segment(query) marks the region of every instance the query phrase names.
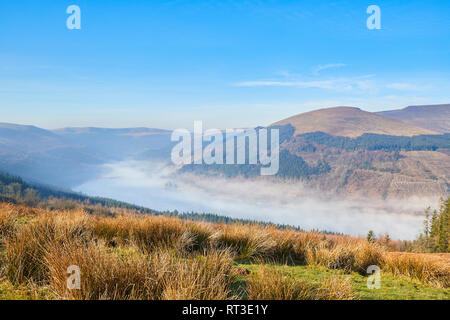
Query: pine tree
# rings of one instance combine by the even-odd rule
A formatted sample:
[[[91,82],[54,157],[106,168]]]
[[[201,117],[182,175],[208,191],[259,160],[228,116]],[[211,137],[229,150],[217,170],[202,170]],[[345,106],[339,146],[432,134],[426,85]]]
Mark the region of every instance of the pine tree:
[[[424,231],[420,238],[421,238],[421,243],[423,240],[423,245],[425,250],[427,251],[431,249],[430,233],[431,231],[431,219],[430,212],[431,208],[429,206],[425,211],[424,230]]]
[[[429,207],[425,212],[424,230],[415,243],[423,250],[430,252],[450,252],[450,197],[445,200],[441,197],[439,211],[434,210],[431,216],[429,215],[430,209]]]
[[[450,198],[446,200],[448,201],[442,201],[441,204],[440,212],[438,222],[438,234],[437,245],[439,252],[447,252],[449,248],[449,230],[448,226],[449,212]]]
[[[371,230],[370,229],[367,235],[367,241],[372,243],[373,242],[375,241],[374,236],[374,232]]]

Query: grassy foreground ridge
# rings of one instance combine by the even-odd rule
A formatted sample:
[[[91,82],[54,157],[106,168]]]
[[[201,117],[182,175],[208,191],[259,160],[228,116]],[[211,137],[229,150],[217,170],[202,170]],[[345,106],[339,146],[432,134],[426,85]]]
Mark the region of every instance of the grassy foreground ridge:
[[[171,217],[132,214],[125,209],[115,208],[112,216],[95,215],[82,210],[58,210],[52,211],[11,204],[0,203],[0,299],[232,299],[286,299],[309,300],[388,299],[450,299],[450,260],[448,254],[423,254],[390,252],[380,244],[354,237],[279,229],[269,226],[233,224],[229,225],[197,222]],[[367,268],[372,265],[381,267],[381,289],[367,289]],[[69,289],[67,283],[69,266],[78,266],[80,271],[80,289]]]

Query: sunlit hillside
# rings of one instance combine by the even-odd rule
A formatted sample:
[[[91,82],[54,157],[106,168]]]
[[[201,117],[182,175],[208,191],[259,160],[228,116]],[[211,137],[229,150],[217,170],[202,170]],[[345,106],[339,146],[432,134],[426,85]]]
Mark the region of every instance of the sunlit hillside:
[[[450,299],[450,256],[446,255],[403,253],[393,252],[388,239],[360,238],[285,230],[265,226],[234,224],[230,225],[196,222],[169,217],[131,214],[125,209],[117,209],[109,216],[88,213],[80,209],[51,211],[4,203],[0,205],[0,299],[250,299],[338,300],[357,299]],[[376,289],[369,287],[367,270],[371,265],[381,269],[381,287]],[[80,269],[79,289],[68,288],[68,267]]]

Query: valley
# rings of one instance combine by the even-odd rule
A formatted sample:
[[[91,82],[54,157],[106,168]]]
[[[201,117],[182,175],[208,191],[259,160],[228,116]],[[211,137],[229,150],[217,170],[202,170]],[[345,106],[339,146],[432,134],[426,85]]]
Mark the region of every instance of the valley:
[[[0,124],[0,170],[20,176],[29,181],[74,190],[89,195],[115,199],[162,211],[170,211],[212,213],[231,217],[293,225],[309,230],[318,229],[361,236],[373,229],[379,234],[387,232],[396,239],[414,239],[420,233],[424,209],[429,206],[436,208],[439,198],[449,195],[450,167],[450,130],[445,124],[448,107],[420,107],[420,114],[434,113],[428,117],[443,119],[438,133],[402,121],[403,111],[391,111],[398,118],[393,120],[355,108],[345,107],[322,109],[298,115],[275,123],[267,128],[280,129],[280,168],[276,176],[260,177],[258,165],[186,165],[180,168],[171,164],[169,156],[175,143],[170,140],[171,131],[143,128],[114,129],[94,128],[68,128],[49,131],[31,126]],[[408,112],[405,120],[412,118]]]

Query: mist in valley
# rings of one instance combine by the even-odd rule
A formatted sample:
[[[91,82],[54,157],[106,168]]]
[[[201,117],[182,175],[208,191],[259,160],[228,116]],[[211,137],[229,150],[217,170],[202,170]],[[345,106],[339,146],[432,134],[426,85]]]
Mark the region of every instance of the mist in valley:
[[[267,179],[248,180],[244,179],[228,179],[217,177],[208,177],[190,174],[178,175],[174,167],[162,161],[122,161],[101,166],[101,174],[99,178],[87,182],[75,188],[75,190],[91,195],[111,198],[159,210],[175,210],[182,212],[212,213],[226,216],[293,225],[307,230],[316,229],[338,232],[358,236],[365,236],[369,230],[374,230],[376,234],[388,233],[393,239],[412,240],[421,232],[424,217],[423,212],[427,206],[437,206],[437,199],[421,198],[414,198],[384,201],[364,199],[349,199],[343,200],[331,195],[305,188],[300,182],[296,183]]]

